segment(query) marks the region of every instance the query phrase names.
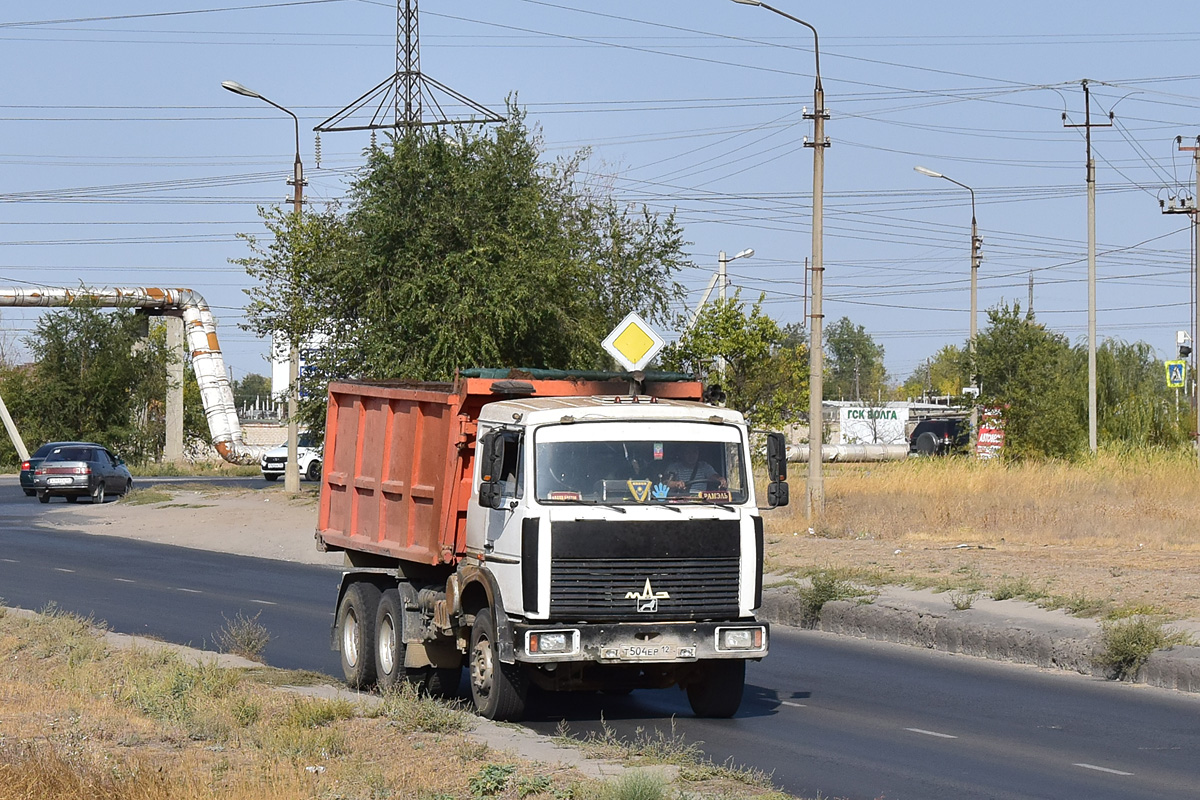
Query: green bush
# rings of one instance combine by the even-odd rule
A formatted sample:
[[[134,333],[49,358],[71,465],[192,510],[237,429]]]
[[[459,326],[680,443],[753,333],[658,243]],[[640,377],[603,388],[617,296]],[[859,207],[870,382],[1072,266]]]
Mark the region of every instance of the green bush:
[[[598,793],[598,800],[664,800],[667,796],[667,782],[663,777],[657,774],[642,770],[630,770],[620,777],[603,785]]]
[[[1103,621],[1101,636],[1105,651],[1096,659],[1099,665],[1110,670],[1111,677],[1118,680],[1133,680],[1153,651],[1192,643],[1192,637],[1185,632],[1166,629],[1160,618],[1139,615]]]
[[[839,600],[848,600],[873,597],[873,592],[861,588],[850,581],[843,578],[834,570],[820,570],[811,574],[809,585],[798,588],[798,593],[802,606],[802,625],[813,626],[819,621],[822,608],[828,602]]]

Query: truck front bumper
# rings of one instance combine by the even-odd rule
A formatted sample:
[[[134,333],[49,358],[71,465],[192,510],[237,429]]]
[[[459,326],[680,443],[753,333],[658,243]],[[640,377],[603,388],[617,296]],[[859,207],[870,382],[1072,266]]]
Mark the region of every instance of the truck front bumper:
[[[565,625],[513,623],[515,657],[517,661],[536,663],[569,662],[589,662],[606,664],[681,663],[713,659],[760,659],[768,653],[769,626],[764,622],[740,620],[724,622],[618,623],[600,623]]]

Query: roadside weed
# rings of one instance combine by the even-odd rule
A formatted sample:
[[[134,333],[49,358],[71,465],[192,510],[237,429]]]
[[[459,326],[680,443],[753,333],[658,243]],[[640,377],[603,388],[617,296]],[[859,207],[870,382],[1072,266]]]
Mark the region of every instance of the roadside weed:
[[[236,655],[252,661],[259,661],[266,646],[271,638],[267,628],[258,622],[261,610],[252,617],[246,617],[240,610],[232,620],[222,615],[226,624],[213,635],[214,643],[221,652]]]
[[[120,498],[118,502],[128,505],[146,505],[170,502],[174,496],[169,492],[160,489],[152,488],[134,489],[124,496]]]
[[[1107,620],[1102,623],[1101,635],[1104,651],[1096,660],[1099,666],[1107,668],[1115,680],[1132,680],[1154,651],[1193,643],[1193,637],[1182,631],[1167,629],[1161,619],[1150,616],[1139,615]]]
[[[959,588],[950,591],[947,595],[947,600],[953,609],[958,611],[962,611],[970,609],[977,598],[979,593],[975,590],[966,588]]]
[[[1034,587],[1032,582],[1026,575],[1014,578],[1006,575],[1001,577],[990,592],[991,598],[998,601],[1010,599],[1019,599],[1034,603],[1046,596],[1045,591]]]
[[[667,781],[661,776],[644,770],[631,770],[621,776],[602,785],[597,794],[597,800],[666,800],[668,787]]]
[[[511,776],[516,770],[516,765],[487,764],[468,782],[472,797],[478,798],[495,796],[504,792],[508,785]]]
[[[865,589],[839,576],[836,570],[820,570],[811,574],[809,584],[800,586],[797,592],[802,605],[802,623],[810,627],[819,622],[821,611],[827,602],[868,598],[873,599],[876,593],[870,590]]]

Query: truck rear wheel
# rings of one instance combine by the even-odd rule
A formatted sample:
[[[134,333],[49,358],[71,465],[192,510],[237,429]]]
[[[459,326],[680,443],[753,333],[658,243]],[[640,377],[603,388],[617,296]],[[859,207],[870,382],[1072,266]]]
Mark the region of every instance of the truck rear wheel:
[[[689,703],[697,717],[728,718],[733,716],[739,708],[743,696],[745,675],[745,660],[713,660],[699,664],[700,670],[699,677],[688,684],[686,689]]]
[[[384,592],[380,601],[375,621],[375,672],[379,688],[385,690],[396,688],[404,681],[406,674],[404,663],[407,649],[404,640],[403,607],[398,590],[393,588]]]
[[[380,603],[380,589],[373,584],[364,582],[355,582],[348,587],[339,606],[337,621],[337,630],[342,667],[346,682],[353,688],[366,689],[373,685],[376,679],[375,664],[375,623]]]
[[[469,657],[470,684],[473,703],[478,713],[488,719],[502,721],[516,721],[524,714],[529,684],[519,665],[502,663],[499,659],[495,627],[491,610],[486,607],[477,613],[471,631],[471,645]]]

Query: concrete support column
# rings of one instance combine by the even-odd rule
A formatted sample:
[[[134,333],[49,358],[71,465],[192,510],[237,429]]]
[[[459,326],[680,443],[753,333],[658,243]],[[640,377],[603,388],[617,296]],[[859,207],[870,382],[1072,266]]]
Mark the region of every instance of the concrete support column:
[[[184,325],[181,317],[168,315],[164,317],[166,325],[166,340],[169,358],[167,368],[167,391],[165,413],[166,436],[163,454],[163,461],[171,463],[183,462],[184,457],[184,404],[183,400],[184,368],[186,356],[184,341]]]

